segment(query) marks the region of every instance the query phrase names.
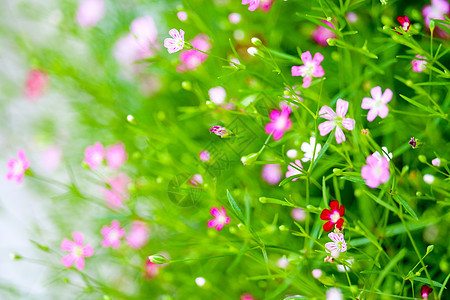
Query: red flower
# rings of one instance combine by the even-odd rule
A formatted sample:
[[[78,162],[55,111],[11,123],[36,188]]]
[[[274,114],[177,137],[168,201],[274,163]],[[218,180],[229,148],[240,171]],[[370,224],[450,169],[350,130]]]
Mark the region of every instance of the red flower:
[[[426,300],[427,298],[428,300],[429,293],[430,295],[433,291],[433,289],[425,285],[424,284],[421,288],[421,295],[422,299]]]
[[[327,221],[323,226],[324,231],[330,231],[333,229],[334,225],[340,230],[342,226],[344,222],[345,221],[341,218],[344,216],[345,210],[344,206],[343,205],[339,206],[339,202],[336,200],[334,200],[330,202],[330,206],[331,210],[327,209],[324,209],[320,215],[320,219]]]
[[[411,24],[408,17],[405,15],[406,16],[401,16],[397,17],[397,21],[401,24],[401,26],[405,32],[408,32]],[[397,31],[396,32],[401,35],[403,34]]]

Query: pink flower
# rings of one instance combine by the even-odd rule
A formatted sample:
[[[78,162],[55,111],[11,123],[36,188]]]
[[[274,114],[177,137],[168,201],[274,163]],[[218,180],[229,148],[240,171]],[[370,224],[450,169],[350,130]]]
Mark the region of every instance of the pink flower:
[[[61,162],[62,156],[62,150],[60,146],[54,145],[53,145],[44,150],[44,152],[42,155],[42,161],[46,170],[52,171],[56,170],[59,166]]]
[[[238,24],[241,20],[242,18],[240,14],[238,13],[231,13],[228,17],[228,18],[230,22],[230,23],[234,24]]]
[[[6,175],[7,180],[11,181],[12,180],[16,181],[17,183],[21,183],[22,180],[25,172],[30,166],[30,163],[27,158],[24,150],[23,149],[19,149],[17,153],[17,160],[13,158],[10,158],[7,163],[7,168],[8,166],[9,171]]]
[[[122,237],[126,234],[124,229],[120,227],[120,225],[119,221],[115,220],[111,221],[111,226],[106,226],[108,225],[103,226],[101,230],[101,233],[104,237],[102,241],[102,247],[107,247],[118,248],[121,242]]]
[[[248,10],[250,11],[254,11],[258,8],[260,4],[260,0],[242,0],[242,5],[245,5],[249,4]]]
[[[127,236],[126,237],[126,241],[129,245],[131,247],[135,249],[139,249],[146,245],[148,242],[150,233],[150,229],[149,228],[144,222],[140,221],[134,221],[131,225],[131,229]]]
[[[86,28],[94,27],[105,15],[105,7],[104,0],[81,0],[77,10],[75,19],[78,24],[83,27],[88,27]]]
[[[49,81],[47,73],[43,71],[37,69],[33,69],[28,72],[28,73],[25,86],[25,96],[29,99],[36,101],[43,95],[45,90],[48,86],[49,85]]]
[[[402,28],[405,32],[408,32],[411,24],[409,18],[405,15],[406,16],[401,16],[397,17],[397,21],[401,24]],[[401,35],[402,35],[402,33],[397,31],[396,32]]]
[[[130,183],[130,179],[127,175],[123,173],[119,173],[117,176],[107,181],[110,188],[102,188],[104,197],[107,205],[113,209],[123,208],[123,201],[129,199],[128,186]]]
[[[309,50],[301,54],[301,58],[304,65],[300,66],[293,66],[291,69],[292,76],[303,76],[303,87],[307,89],[310,85],[313,77],[319,78],[325,75],[324,71],[321,65],[320,65],[324,58],[321,53],[315,53],[314,57],[313,59]]]
[[[325,244],[325,248],[331,253],[331,256],[335,258],[339,256],[340,252],[344,252],[347,251],[347,245],[344,239],[344,237],[342,233],[337,233],[333,232],[328,234],[328,237],[334,242],[329,242]]]
[[[154,263],[153,263],[147,258],[145,266],[145,278],[147,279],[151,279],[155,277],[159,274],[160,269],[162,265]]]
[[[262,178],[267,182],[272,185],[278,184],[280,181],[282,177],[282,172],[280,164],[267,164],[263,166],[262,174]]]
[[[202,185],[203,183],[203,179],[201,175],[200,174],[196,174],[194,175],[193,175],[191,179],[189,181],[190,184],[194,186]]]
[[[358,17],[356,13],[352,12],[348,12],[346,15],[347,20],[351,23],[356,23],[358,21]]]
[[[373,154],[368,156],[366,160],[367,165],[364,165],[361,170],[361,175],[364,180],[365,178],[366,185],[370,187],[370,188],[374,188],[378,187],[381,183],[385,183],[389,180],[390,174],[389,168],[389,164],[388,160],[384,157],[380,158]]]
[[[339,144],[346,140],[342,127],[348,130],[353,130],[355,126],[355,120],[350,118],[345,118],[349,105],[348,101],[346,101],[338,98],[336,108],[336,114],[329,106],[324,106],[320,109],[319,114],[321,117],[328,120],[322,123],[318,126],[321,136],[327,135],[330,132],[336,127],[335,135],[336,141]]]
[[[421,288],[421,296],[423,300],[427,300],[429,296],[433,291],[433,289],[425,285],[424,284]]]
[[[200,52],[196,50],[197,49],[204,51],[208,51],[212,47],[207,36],[203,34],[198,34],[194,39],[190,41],[191,44],[195,49],[183,50],[180,54],[179,59],[180,57],[181,64],[177,68],[177,72],[193,71],[197,69],[201,64],[205,62],[208,56],[207,54]]]
[[[82,233],[78,232],[73,232],[72,234],[74,241],[64,238],[60,246],[63,251],[67,251],[70,253],[62,258],[62,262],[65,267],[70,268],[74,263],[76,268],[81,271],[85,265],[85,257],[89,257],[93,255],[93,247],[89,244],[84,246],[84,237]]]
[[[431,19],[436,19],[445,20],[444,15],[446,15],[450,13],[450,5],[448,1],[446,0],[431,0],[431,5],[427,5],[423,8],[422,13],[424,17],[426,24],[428,28],[430,23]]]
[[[281,139],[285,131],[289,130],[292,126],[292,122],[289,118],[292,109],[288,106],[282,106],[281,111],[277,110],[272,110],[269,116],[271,122],[265,125],[265,132],[268,134],[272,134],[275,141]]]
[[[240,300],[256,300],[253,296],[253,295],[249,293],[244,293],[246,294],[242,294],[240,298]]]
[[[127,161],[128,157],[127,153],[126,153],[124,144],[120,142],[119,142],[114,145],[106,147],[106,160],[108,164],[108,166],[114,169],[118,169]]]
[[[218,136],[220,136],[222,138],[226,137],[232,133],[227,130],[227,129],[221,126],[215,125],[217,126],[214,126],[208,131],[212,132]]]
[[[215,227],[217,231],[218,231],[222,230],[224,226],[230,223],[230,219],[227,215],[224,207],[221,207],[220,211],[218,207],[216,207],[212,207],[210,211],[210,214],[215,218],[210,220],[207,223],[208,228],[213,228]]]
[[[291,212],[291,217],[296,221],[304,221],[306,218],[306,212],[301,208],[293,208]]]
[[[303,173],[299,170],[303,170],[303,167],[299,159],[295,160],[295,164],[292,164],[292,163],[288,165],[288,173],[287,171],[285,175],[287,179],[288,178],[295,175],[299,175]],[[296,178],[292,179],[292,181],[295,181],[299,179],[297,176]]]
[[[327,40],[330,39],[336,39],[337,37],[335,33],[331,30],[326,27],[322,26],[318,26],[312,33],[312,37],[319,45],[324,46],[328,46],[328,44]],[[334,25],[330,22],[325,20],[321,20],[321,22],[325,23],[325,24],[334,29],[335,29]]]
[[[264,12],[268,12],[270,10],[272,6],[275,1],[276,0],[260,0],[261,4],[260,2],[260,9]]]
[[[208,93],[211,101],[217,105],[220,105],[224,103],[226,98],[226,92],[224,88],[220,86],[219,86],[209,89]]]
[[[85,156],[83,161],[92,169],[96,169],[97,168],[102,164],[105,157],[104,150],[104,148],[102,144],[98,142],[97,142],[92,146],[88,146],[85,150]]]
[[[179,32],[175,29],[170,29],[169,33],[172,38],[166,38],[164,41],[164,45],[168,50],[169,54],[177,52],[183,49],[185,44],[184,37],[184,32],[181,28]]]
[[[329,289],[326,294],[326,300],[343,300],[344,298],[344,297],[341,290],[339,288],[335,288],[333,287]]]
[[[184,11],[179,11],[177,14],[178,19],[183,22],[187,20],[188,16],[186,12]]]
[[[204,162],[209,160],[210,158],[210,153],[208,151],[204,150],[200,152],[199,155],[200,159]]]
[[[415,72],[421,73],[422,72],[426,69],[427,61],[426,62],[426,57],[420,56],[421,55],[416,55],[416,57],[420,59],[416,60],[412,60],[411,62],[412,66],[412,70]]]
[[[389,110],[386,104],[391,101],[393,94],[390,89],[386,89],[383,94],[381,87],[378,86],[371,89],[372,98],[364,97],[360,108],[366,109],[370,109],[367,115],[367,119],[370,123],[375,119],[377,115],[381,118],[385,118],[388,114]]]
[[[439,167],[441,164],[441,160],[438,158],[436,158],[431,161],[433,166]]]

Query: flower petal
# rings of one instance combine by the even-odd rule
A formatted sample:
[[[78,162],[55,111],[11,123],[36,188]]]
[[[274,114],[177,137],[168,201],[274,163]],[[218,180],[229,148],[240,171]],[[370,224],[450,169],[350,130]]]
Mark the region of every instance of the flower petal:
[[[76,269],[80,270],[79,271],[83,270],[83,269],[85,265],[85,261],[84,257],[80,256],[75,259]]]
[[[342,126],[348,130],[353,130],[355,126],[355,120],[350,118],[344,118],[342,122]]]
[[[370,109],[374,106],[375,102],[372,98],[366,97],[364,97],[362,102],[361,107],[363,109]]]
[[[322,123],[318,126],[318,127],[321,136],[324,136],[331,132],[334,129],[335,125],[334,121],[326,121]]]
[[[325,73],[322,66],[318,65],[320,66],[316,66],[313,70],[313,71],[312,75],[317,78],[322,77],[326,74]]]
[[[60,248],[62,249],[60,250],[67,251],[71,251],[73,248],[75,244],[74,243],[74,242],[66,238],[64,238],[62,242]]]
[[[321,212],[320,219],[325,220],[330,220],[331,210],[327,209],[325,209]]]
[[[220,216],[220,212],[218,208],[216,207],[212,207],[210,210],[210,214],[215,217],[216,217],[216,218]]]
[[[392,97],[393,97],[393,93],[392,90],[388,89],[386,89],[383,94],[381,98],[381,101],[385,104],[391,101]]]
[[[303,52],[301,55],[302,62],[306,65],[308,63],[312,61],[312,57],[310,51],[306,51],[307,52]]]
[[[373,100],[377,101],[381,99],[382,95],[382,90],[380,86],[377,86],[371,89],[371,93]]]
[[[325,119],[329,120],[333,120],[336,115],[336,114],[333,110],[333,109],[328,106],[322,106],[320,110],[319,111],[319,116]]]
[[[75,256],[73,254],[69,254],[65,256],[61,259],[63,265],[68,268],[70,268],[73,264],[75,261]]]
[[[346,113],[347,113],[349,104],[348,101],[342,100],[343,99],[338,99],[337,101],[336,110],[336,114],[341,117],[345,117]]]
[[[327,232],[332,230],[334,226],[334,222],[333,224],[331,221],[326,222],[323,226],[323,230]]]
[[[82,251],[82,255],[85,257],[89,257],[93,255],[94,251],[92,246],[89,244],[85,246],[84,246]]]
[[[303,82],[302,87],[304,88],[308,88],[310,85],[312,81],[312,76],[306,76],[304,77],[303,78]]]
[[[315,53],[313,60],[313,62],[317,65],[318,65],[323,61],[324,57],[321,53],[317,52],[318,53]]]
[[[340,127],[336,127],[335,135],[336,141],[339,144],[345,141],[346,140],[345,135],[341,128]]]
[[[384,118],[388,116],[389,111],[388,107],[384,104],[383,105],[379,107],[378,112],[378,116],[379,114],[380,118]]]
[[[329,205],[330,205],[331,211],[338,211],[339,209],[339,202],[336,200],[332,200],[334,201],[331,201]]]
[[[72,235],[74,239],[75,244],[78,245],[83,245],[84,237],[82,233],[78,232],[73,232]]]
[[[294,76],[302,76],[306,73],[304,71],[305,67],[303,66],[292,66],[291,71],[291,75]]]
[[[374,121],[374,120],[378,114],[378,110],[375,108],[371,108],[373,109],[370,109],[367,115],[367,120],[370,122]]]

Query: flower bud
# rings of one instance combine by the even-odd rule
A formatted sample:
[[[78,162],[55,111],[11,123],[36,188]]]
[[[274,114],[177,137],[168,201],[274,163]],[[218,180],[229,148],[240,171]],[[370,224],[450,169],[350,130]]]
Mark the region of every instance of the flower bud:
[[[161,255],[157,254],[153,255],[148,256],[149,261],[153,263],[158,264],[170,263],[170,260],[169,260],[165,257]]]
[[[10,253],[9,256],[11,260],[18,260],[22,258],[23,257],[18,254],[14,253]]]
[[[253,153],[246,156],[243,156],[241,159],[241,163],[242,161],[243,165],[250,165],[254,163],[258,158],[260,154],[259,152],[257,153]]]
[[[431,33],[432,34],[435,28],[435,22],[434,20],[430,20],[429,24],[429,28]]]
[[[329,46],[336,46],[336,39],[329,38],[326,40]]]
[[[259,39],[255,37],[254,36],[251,40],[252,43],[256,46],[261,46],[263,45],[260,39]]]
[[[434,245],[429,245],[427,248],[427,254],[432,252],[434,249]]]
[[[188,91],[192,90],[192,83],[189,81],[183,81],[181,85],[183,89]]]
[[[254,47],[249,47],[247,50],[247,51],[251,56],[255,56],[258,52],[258,50]]]
[[[426,157],[423,155],[419,155],[418,158],[419,161],[423,163],[426,163],[427,161]]]

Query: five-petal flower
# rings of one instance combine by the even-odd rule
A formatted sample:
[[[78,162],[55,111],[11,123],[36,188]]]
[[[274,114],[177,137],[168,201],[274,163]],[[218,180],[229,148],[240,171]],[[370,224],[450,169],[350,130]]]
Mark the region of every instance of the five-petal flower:
[[[215,227],[217,231],[218,231],[222,230],[225,225],[229,224],[230,220],[230,219],[227,215],[224,207],[220,207],[222,208],[220,209],[216,207],[212,207],[210,211],[211,215],[215,218],[207,222],[207,226],[210,228],[214,228]]]
[[[346,140],[342,127],[349,130],[353,130],[355,126],[355,120],[350,118],[345,118],[349,105],[348,101],[346,101],[338,98],[336,108],[336,114],[330,107],[324,106],[320,109],[319,113],[320,117],[329,120],[322,123],[318,126],[321,136],[327,135],[330,132],[336,127],[335,135],[336,141],[339,144]]]
[[[9,171],[6,175],[7,180],[14,180],[18,183],[21,183],[22,180],[25,172],[30,166],[30,163],[27,158],[24,150],[23,149],[19,149],[17,153],[17,160],[13,158],[10,158],[7,163],[7,168],[8,166]]]
[[[328,232],[332,230],[335,225],[337,229],[341,229],[344,222],[344,221],[343,217],[345,213],[345,209],[344,205],[339,205],[339,202],[336,200],[334,200],[330,202],[330,208],[332,209],[325,209],[321,212],[320,219],[327,221],[323,226],[323,230]]]
[[[289,130],[292,126],[292,122],[289,118],[292,109],[288,106],[282,106],[281,111],[277,110],[272,110],[269,116],[271,122],[265,125],[265,133],[269,134],[273,133],[274,140],[278,140],[281,139],[285,131]]]
[[[388,114],[389,110],[386,104],[392,100],[393,93],[390,89],[386,89],[383,94],[381,86],[377,86],[373,88],[372,87],[371,92],[372,98],[364,97],[360,108],[366,109],[370,109],[367,116],[367,121],[371,122],[375,119],[377,115],[384,119]]]
[[[347,245],[344,239],[344,235],[341,233],[337,233],[333,232],[328,234],[328,237],[334,242],[329,242],[325,244],[325,248],[331,253],[331,256],[335,258],[338,257],[341,252],[346,252],[347,250]]]
[[[82,233],[78,232],[73,232],[72,234],[74,241],[64,238],[61,244],[61,249],[70,253],[62,258],[62,262],[65,267],[70,268],[74,263],[77,270],[81,271],[85,265],[85,257],[89,257],[92,256],[94,251],[91,245],[83,245],[84,241],[84,237]]]
[[[166,38],[164,41],[164,47],[168,48],[168,53],[174,53],[179,51],[183,49],[185,44],[184,35],[185,34],[183,30],[181,28],[179,32],[175,29],[170,29],[169,33],[172,38]]]
[[[361,175],[364,180],[365,178],[366,185],[370,187],[370,188],[374,188],[378,187],[382,183],[386,183],[389,179],[390,175],[388,158],[387,160],[385,157],[380,157],[374,154],[368,156],[366,160],[367,165],[364,165],[361,170]]]
[[[320,65],[324,58],[321,53],[315,53],[314,58],[312,58],[310,51],[306,51],[301,54],[301,58],[304,65],[300,66],[292,66],[291,71],[292,76],[303,76],[303,87],[307,89],[310,85],[313,77],[319,78],[320,77],[324,77],[325,73],[322,66]]]

